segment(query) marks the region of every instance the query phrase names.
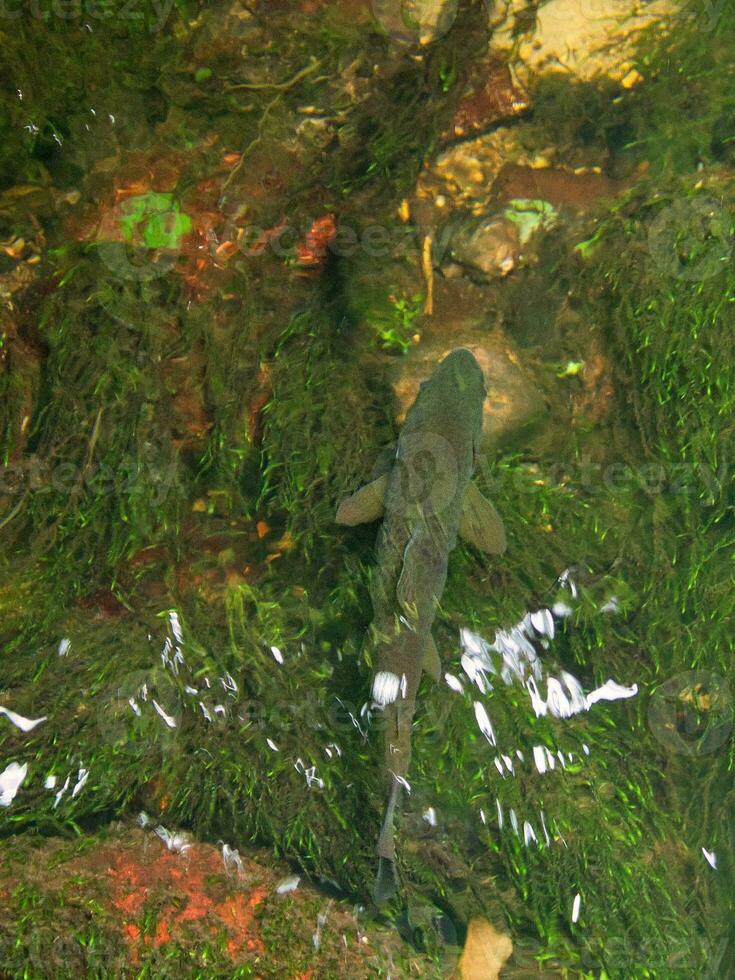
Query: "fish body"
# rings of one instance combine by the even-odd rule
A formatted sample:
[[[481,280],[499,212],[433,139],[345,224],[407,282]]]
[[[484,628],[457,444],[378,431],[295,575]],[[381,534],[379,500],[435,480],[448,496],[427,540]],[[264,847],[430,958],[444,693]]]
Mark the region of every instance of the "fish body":
[[[377,669],[373,682],[373,700],[384,712],[384,764],[388,802],[377,849],[379,864],[374,896],[377,902],[386,901],[397,888],[393,818],[402,787],[406,787],[411,751],[411,731],[417,693],[423,669],[438,681],[442,667],[430,632],[447,577],[448,558],[460,534],[485,551],[498,554],[505,549],[504,527],[493,507],[470,482],[479,448],[486,388],[481,368],[470,351],[460,347],[449,354],[421,386],[416,400],[406,415],[390,470],[343,502],[337,513],[338,523],[351,525],[384,517],[378,536],[370,589],[374,615],[368,638]]]

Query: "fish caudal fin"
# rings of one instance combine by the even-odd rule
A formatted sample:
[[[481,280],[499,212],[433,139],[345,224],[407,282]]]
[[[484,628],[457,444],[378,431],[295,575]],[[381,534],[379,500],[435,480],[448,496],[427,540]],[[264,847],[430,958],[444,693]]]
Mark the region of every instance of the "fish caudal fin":
[[[400,795],[401,785],[398,779],[394,777],[392,783],[383,823],[376,850],[379,858],[378,870],[373,890],[373,898],[377,906],[383,904],[396,894],[398,888],[398,879],[395,864],[395,850],[393,820],[396,807]]]
[[[378,520],[384,514],[384,503],[390,474],[386,473],[373,481],[365,485],[341,503],[336,514],[336,523],[348,526],[353,526]]]
[[[466,541],[485,553],[492,554],[501,554],[505,551],[507,546],[505,529],[502,520],[493,505],[482,494],[474,484],[470,482],[465,495],[459,529],[459,535]]]
[[[379,856],[379,863],[373,890],[373,899],[376,905],[380,906],[390,900],[398,892],[398,878],[394,862]]]
[[[395,848],[393,830],[394,813],[399,798],[401,785],[397,778],[394,776],[392,782],[388,801],[381,831],[376,850],[379,856],[391,862],[395,861]]]

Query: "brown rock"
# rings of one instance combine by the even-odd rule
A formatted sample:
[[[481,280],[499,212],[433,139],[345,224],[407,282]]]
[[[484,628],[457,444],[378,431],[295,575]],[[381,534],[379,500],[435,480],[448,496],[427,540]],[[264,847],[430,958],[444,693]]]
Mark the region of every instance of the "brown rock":
[[[501,170],[493,185],[493,191],[502,202],[517,199],[546,200],[556,208],[568,207],[581,211],[588,210],[602,200],[614,198],[630,185],[630,181],[617,181],[598,173],[576,173],[560,168],[536,168],[507,163]]]
[[[500,212],[486,217],[472,218],[456,223],[456,229],[452,235],[448,225],[442,234],[449,237],[447,258],[438,262],[444,274],[449,278],[464,274],[482,281],[501,278],[507,275],[518,265],[521,255],[521,246],[517,224]]]

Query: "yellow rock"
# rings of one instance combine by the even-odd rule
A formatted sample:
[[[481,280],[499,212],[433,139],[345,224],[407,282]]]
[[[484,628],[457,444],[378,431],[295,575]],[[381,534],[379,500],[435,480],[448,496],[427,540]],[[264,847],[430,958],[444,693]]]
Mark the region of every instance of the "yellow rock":
[[[493,4],[491,17],[493,21],[492,44],[499,57],[509,56],[521,85],[530,85],[546,72],[562,73],[580,82],[602,77],[620,80],[629,69],[645,31],[650,31],[657,39],[675,30],[681,14],[681,0],[647,0],[646,4],[637,0],[548,0],[541,4],[534,4],[536,17],[524,19],[529,26],[519,33],[519,13],[528,7],[527,0],[505,0],[500,4]]]
[[[500,971],[513,951],[513,945],[509,936],[499,932],[488,920],[481,918],[473,918],[469,924],[465,946],[459,962],[457,974],[458,980],[497,980],[500,976]]]
[[[622,77],[621,84],[624,89],[631,89],[643,80],[643,75],[634,68],[633,68]]]

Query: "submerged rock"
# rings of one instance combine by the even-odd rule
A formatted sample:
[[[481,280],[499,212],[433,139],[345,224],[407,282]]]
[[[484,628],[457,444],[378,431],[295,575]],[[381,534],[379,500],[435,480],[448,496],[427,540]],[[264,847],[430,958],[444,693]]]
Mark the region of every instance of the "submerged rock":
[[[458,0],[408,0],[398,3],[393,0],[372,0],[371,6],[373,14],[385,32],[397,42],[408,45],[427,45],[444,35],[451,27],[457,15],[459,5]]]
[[[516,267],[520,259],[521,247],[517,226],[507,217],[502,213],[485,217],[475,218],[459,214],[453,216],[439,235],[434,251],[434,262],[449,279],[464,273],[480,280],[504,277]]]
[[[652,28],[664,31],[670,28],[680,7],[674,0],[655,0],[643,4],[636,0],[549,0],[535,9],[534,18],[529,18],[527,0],[506,0],[493,9],[493,48],[501,57],[506,53],[512,53],[512,61],[523,84],[545,72],[562,72],[583,81],[602,76],[630,85],[635,47],[644,31]]]
[[[493,183],[504,166],[510,161],[524,165],[537,164],[554,157],[553,147],[544,148],[537,153],[530,153],[523,147],[519,138],[520,127],[502,125],[483,135],[450,145],[433,159],[427,162],[419,177],[416,192],[418,197],[433,200],[440,209],[447,212],[452,208],[467,207],[476,214],[489,206],[494,198]]]
[[[569,208],[576,211],[587,211],[602,201],[611,200],[630,187],[639,174],[635,173],[630,180],[615,180],[598,171],[577,172],[562,168],[522,166],[510,163],[503,166],[496,178],[493,189],[501,200],[527,199],[542,200],[557,208]]]
[[[513,952],[513,944],[509,936],[500,932],[486,919],[474,918],[469,923],[465,945],[456,975],[457,980],[494,980],[499,977],[504,964]]]
[[[529,107],[529,99],[526,93],[514,80],[508,65],[497,59],[487,59],[475,69],[469,85],[460,98],[449,126],[441,138],[446,141],[452,141],[478,135],[492,125],[519,115]]]
[[[471,350],[483,371],[488,391],[483,414],[483,450],[491,451],[533,430],[546,414],[545,400],[520,352],[505,334],[498,330],[470,329],[452,336],[451,343],[447,345],[449,331],[443,330],[443,339],[415,347],[397,363],[392,373],[391,383],[397,400],[397,422],[402,422],[408,409],[415,399],[421,382],[430,376],[434,368],[452,348],[464,346]]]
[[[539,233],[553,226],[557,216],[554,208],[544,200],[512,200],[504,210],[477,217],[467,212],[456,212],[440,229],[434,245],[434,262],[448,278],[465,274],[479,282],[505,277],[518,266],[528,261],[533,253],[533,244]]]

